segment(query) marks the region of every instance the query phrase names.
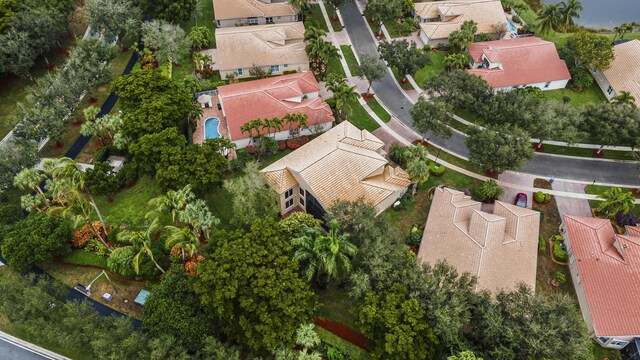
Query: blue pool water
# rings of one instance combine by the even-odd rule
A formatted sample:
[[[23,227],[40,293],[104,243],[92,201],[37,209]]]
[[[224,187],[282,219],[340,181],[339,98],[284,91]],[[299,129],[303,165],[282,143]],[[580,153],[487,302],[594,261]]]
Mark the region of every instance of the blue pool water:
[[[517,31],[517,28],[509,18],[506,18],[508,24],[510,29],[510,31],[514,32]]]
[[[220,122],[218,118],[208,118],[205,122],[205,139],[209,139],[218,138],[221,136],[218,130],[219,121]]]

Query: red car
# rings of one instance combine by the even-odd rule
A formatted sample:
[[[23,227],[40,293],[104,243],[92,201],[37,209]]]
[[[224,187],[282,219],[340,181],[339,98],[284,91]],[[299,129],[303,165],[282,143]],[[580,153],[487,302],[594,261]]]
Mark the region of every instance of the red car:
[[[525,208],[527,207],[527,203],[528,199],[526,194],[522,193],[518,193],[516,196],[514,203],[515,205],[520,207]]]

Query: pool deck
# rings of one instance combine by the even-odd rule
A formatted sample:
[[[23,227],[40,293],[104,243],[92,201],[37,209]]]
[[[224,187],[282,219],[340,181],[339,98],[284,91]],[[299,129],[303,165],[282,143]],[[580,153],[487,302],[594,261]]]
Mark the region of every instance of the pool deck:
[[[220,121],[218,128],[221,137],[229,138],[228,128],[226,120],[223,116],[221,111],[217,109],[218,101],[217,97],[213,97],[212,100],[213,104],[213,108],[203,108],[203,115],[198,119],[196,128],[193,134],[193,142],[196,144],[202,144],[205,139],[205,120],[214,117],[219,119]]]

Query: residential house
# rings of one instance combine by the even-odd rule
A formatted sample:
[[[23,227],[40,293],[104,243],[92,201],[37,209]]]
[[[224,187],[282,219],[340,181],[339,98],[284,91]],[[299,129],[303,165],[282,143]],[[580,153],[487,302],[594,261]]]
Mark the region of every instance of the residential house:
[[[636,103],[640,103],[640,67],[637,60],[640,59],[640,40],[637,39],[619,43],[614,46],[614,50],[615,58],[608,69],[603,71],[597,70],[591,71],[598,85],[608,100],[610,100],[614,97],[621,94],[622,91],[627,91],[635,98]]]
[[[414,15],[418,20],[420,28],[420,32],[419,36],[423,43],[435,47],[441,43],[448,43],[449,34],[455,30],[459,30],[461,26],[465,21],[472,20],[477,24],[477,34],[492,34],[497,35],[500,28],[509,29],[505,13],[499,0],[446,0],[444,1],[438,1],[416,2],[414,5]]]
[[[259,67],[266,71],[276,75],[291,71],[304,71],[309,69],[309,61],[305,50],[304,33],[305,29],[302,22],[273,25],[262,25],[246,27],[237,27],[216,29],[217,56],[213,65],[214,70],[219,70],[223,79],[230,74],[234,74],[239,78],[250,77],[250,70],[254,67]]]
[[[346,120],[320,136],[262,170],[261,172],[273,189],[280,195],[279,202],[281,214],[285,214],[294,210],[306,211],[318,218],[323,218],[326,209],[339,200],[354,201],[361,198],[374,205],[378,214],[396,202],[404,193],[411,182],[406,172],[398,167],[392,167],[384,156],[383,142],[366,130],[360,130]]]
[[[252,120],[277,117],[282,118],[289,113],[301,113],[307,115],[308,128],[298,129],[295,125],[292,130],[286,122],[279,131],[270,134],[277,140],[284,140],[290,137],[290,132],[294,131],[296,135],[308,135],[325,131],[331,128],[334,120],[333,114],[329,106],[319,95],[320,86],[311,72],[303,72],[232,84],[218,87],[217,95],[222,115],[221,124],[226,128],[222,130],[235,144],[237,148],[243,148],[249,145],[252,140],[251,135],[255,136],[268,134],[268,129],[261,129],[259,135],[255,131],[251,134],[242,131],[242,126]]]
[[[472,43],[468,48],[471,59],[469,73],[483,78],[494,91],[510,91],[517,88],[528,87],[536,87],[542,90],[553,90],[565,88],[571,76],[564,60],[560,59],[554,43],[535,37],[523,37],[511,39]]]
[[[640,335],[640,307],[638,301],[640,297],[640,227],[627,227],[624,235],[615,233],[609,219],[565,215],[561,226],[569,258],[571,274],[581,310],[591,336],[604,347],[615,349],[621,349]]]
[[[522,283],[535,290],[536,282],[537,253],[540,217],[539,212],[498,201],[495,202],[493,214],[481,210],[482,203],[473,200],[462,192],[446,187],[436,187],[418,254],[418,260],[433,265],[441,261],[445,261],[456,268],[459,273],[469,273],[477,278],[476,291],[487,290],[494,295],[501,290],[510,291],[515,289]]]
[[[232,27],[246,25],[257,25],[285,23],[298,21],[297,10],[286,0],[213,0],[213,4],[216,24],[218,28]]]

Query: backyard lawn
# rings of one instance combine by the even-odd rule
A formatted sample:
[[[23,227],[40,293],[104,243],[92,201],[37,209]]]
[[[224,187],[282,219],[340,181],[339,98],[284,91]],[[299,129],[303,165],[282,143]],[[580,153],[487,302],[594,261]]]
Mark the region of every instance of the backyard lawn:
[[[376,99],[375,97],[371,97],[369,98],[365,98],[365,100],[374,113],[383,121],[386,122],[390,121],[391,117],[391,116],[382,106]]]
[[[350,45],[341,45],[340,47],[352,76],[357,76],[358,72],[358,62]]]
[[[318,316],[321,318],[331,320],[347,326],[357,331],[356,323],[356,315],[352,313],[353,300],[349,296],[348,291],[344,286],[336,285],[332,285],[326,289],[319,289],[315,291],[321,306]]]
[[[194,26],[204,26],[208,28],[211,32],[210,41],[210,48],[216,48],[215,37],[215,30],[216,26],[213,5],[213,1],[209,0],[197,0],[197,4],[196,9],[191,17],[188,21],[181,24],[181,26],[185,31],[187,35]]]
[[[159,193],[152,178],[148,177],[142,177],[132,186],[121,191],[114,196],[112,202],[103,196],[97,196],[95,199],[97,206],[100,210],[104,219],[105,223],[116,227],[123,224],[129,226],[142,226],[145,221],[145,215],[150,209],[148,205],[149,200],[159,195]]]
[[[590,104],[606,103],[606,99],[597,84],[594,82],[591,86],[580,92],[574,90],[568,85],[564,89],[544,91],[543,94],[548,98],[562,101],[565,96],[569,97],[571,99],[570,104],[577,107],[584,106]]]
[[[444,71],[444,67],[443,63],[446,53],[442,51],[430,51],[431,64],[424,67],[416,72],[413,76],[414,79],[419,86],[423,87],[423,84],[426,79],[438,75]]]

